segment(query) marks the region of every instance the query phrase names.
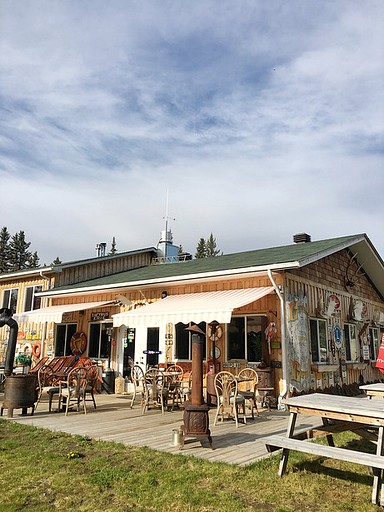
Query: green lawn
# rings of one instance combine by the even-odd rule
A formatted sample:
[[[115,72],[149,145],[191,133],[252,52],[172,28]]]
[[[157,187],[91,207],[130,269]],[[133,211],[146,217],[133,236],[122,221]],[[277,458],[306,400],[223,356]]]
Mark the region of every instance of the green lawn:
[[[279,456],[268,458],[244,468],[221,463],[211,463],[191,457],[161,453],[145,448],[132,448],[119,444],[96,441],[80,436],[73,436],[22,425],[0,418],[0,512],[27,511],[45,512],[60,511],[105,511],[166,511],[179,512],[194,511],[245,512],[249,511],[270,512],[376,511],[381,509],[370,504],[372,479],[366,467],[333,460],[324,460],[304,454],[291,454],[286,475],[282,479],[277,476]],[[352,434],[335,436],[336,444],[358,443]]]

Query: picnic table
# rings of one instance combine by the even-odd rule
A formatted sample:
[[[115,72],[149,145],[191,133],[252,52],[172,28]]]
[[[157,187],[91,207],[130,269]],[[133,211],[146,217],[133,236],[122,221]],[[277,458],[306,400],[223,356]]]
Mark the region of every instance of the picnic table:
[[[282,401],[289,408],[290,415],[287,429],[286,437],[276,435],[268,436],[265,440],[268,450],[272,451],[283,448],[279,469],[279,476],[284,475],[290,450],[294,450],[365,465],[373,468],[373,476],[372,503],[378,504],[384,469],[383,445],[384,423],[384,405],[381,401],[362,398],[315,393],[306,395],[288,398]],[[376,454],[348,449],[335,447],[332,434],[347,430],[352,431],[376,443]],[[322,424],[315,429],[311,428],[303,435],[299,436],[295,435],[295,425],[298,414],[312,416],[317,416],[322,419]],[[327,436],[328,446],[314,443],[307,439],[313,438],[314,431]],[[384,492],[382,492],[380,502],[382,506],[384,503]]]
[[[374,396],[384,397],[384,383],[380,382],[376,383],[375,383],[363,385],[359,386],[359,389],[363,390],[369,398],[373,398],[371,397]]]

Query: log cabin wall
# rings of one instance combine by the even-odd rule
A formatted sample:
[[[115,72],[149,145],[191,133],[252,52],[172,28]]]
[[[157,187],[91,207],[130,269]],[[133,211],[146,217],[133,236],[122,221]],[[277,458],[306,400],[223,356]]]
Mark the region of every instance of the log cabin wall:
[[[40,273],[34,273],[23,275],[22,272],[14,277],[4,276],[4,280],[0,280],[0,306],[3,307],[4,292],[8,290],[17,290],[17,300],[15,313],[23,313],[26,309],[27,288],[41,287],[42,292],[52,288],[54,280],[53,273],[49,271],[48,275],[44,273],[44,268]],[[23,352],[25,348],[30,348],[31,343],[41,338],[41,325],[26,325],[18,325],[18,339],[16,349],[16,354]],[[0,363],[5,360],[9,331],[9,327],[5,326],[0,329]],[[41,301],[40,307],[43,307],[43,301]]]
[[[354,261],[352,255],[345,250],[298,270],[292,270],[286,273],[285,280],[285,289],[286,299],[304,297],[304,313],[309,324],[310,318],[325,320],[327,324],[328,364],[317,364],[312,361],[309,369],[303,368],[299,361],[291,362],[291,385],[295,392],[310,389],[327,389],[341,386],[350,388],[349,392],[358,392],[358,382],[372,382],[378,380],[382,375],[375,367],[375,359],[367,359],[364,345],[369,345],[369,328],[374,327],[379,334],[379,341],[384,330],[384,325],[378,323],[377,319],[384,314],[384,303],[371,283]],[[352,362],[346,361],[345,352],[345,342],[343,330],[346,323],[355,326],[358,346],[358,361]],[[334,341],[334,330],[338,325],[342,332],[341,348],[335,350]],[[336,296],[340,302],[339,307],[333,311],[328,308],[330,296]],[[353,308],[359,303],[363,304],[363,312],[357,315]],[[309,325],[308,336],[309,351],[311,351]],[[291,353],[297,354],[297,350],[291,346]],[[291,337],[288,343],[295,344]],[[287,317],[288,327],[290,322]]]

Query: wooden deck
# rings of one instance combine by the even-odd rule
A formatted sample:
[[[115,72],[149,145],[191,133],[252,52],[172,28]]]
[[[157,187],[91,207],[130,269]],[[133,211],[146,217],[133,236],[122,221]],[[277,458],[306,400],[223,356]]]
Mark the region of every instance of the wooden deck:
[[[139,405],[135,405],[133,409],[129,408],[130,401],[129,396],[100,394],[96,396],[97,406],[95,411],[91,402],[87,402],[87,413],[70,411],[68,417],[62,413],[48,412],[48,402],[41,402],[32,417],[28,408],[28,415],[22,416],[22,409],[14,409],[13,418],[8,418],[6,409],[3,418],[20,423],[78,435],[84,435],[100,440],[117,442],[133,446],[146,446],[150,448],[175,454],[189,455],[213,461],[217,461],[240,465],[246,465],[268,455],[263,439],[268,435],[285,433],[288,421],[288,412],[274,410],[270,411],[262,409],[259,417],[249,418],[246,425],[240,422],[237,429],[234,421],[227,420],[214,426],[215,408],[210,411],[210,426],[214,449],[209,448],[208,440],[200,440],[187,437],[183,450],[173,445],[173,435],[172,430],[178,428],[182,423],[183,411],[176,410],[162,414],[160,410],[151,409],[143,416]],[[297,430],[306,429],[319,424],[319,418],[303,417],[301,422],[297,422]],[[0,402],[4,399],[0,394]]]

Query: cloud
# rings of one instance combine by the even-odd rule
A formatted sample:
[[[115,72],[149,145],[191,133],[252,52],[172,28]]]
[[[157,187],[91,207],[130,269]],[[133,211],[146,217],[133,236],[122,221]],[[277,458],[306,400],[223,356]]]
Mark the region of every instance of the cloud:
[[[383,59],[384,39],[381,23],[384,11],[382,1],[325,1],[320,4],[297,1],[197,1],[183,4],[175,0],[107,3],[99,0],[75,1],[2,1],[0,34],[0,97],[2,112],[0,123],[0,173],[2,188],[0,210],[1,223],[13,232],[22,229],[46,264],[57,256],[66,260],[94,256],[94,244],[116,238],[119,251],[156,245],[164,221],[166,192],[168,188],[175,243],[194,253],[198,239],[213,232],[224,253],[291,242],[294,231],[310,231],[314,240],[366,231],[382,255],[384,251],[382,221],[384,210],[378,191],[384,189],[383,165],[384,83]]]

